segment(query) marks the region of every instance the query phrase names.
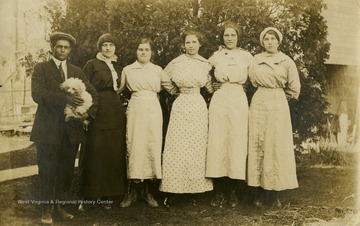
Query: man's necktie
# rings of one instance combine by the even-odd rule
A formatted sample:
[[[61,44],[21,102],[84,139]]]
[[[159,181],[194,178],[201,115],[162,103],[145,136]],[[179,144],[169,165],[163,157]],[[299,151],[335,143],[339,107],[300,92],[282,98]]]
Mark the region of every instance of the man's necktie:
[[[62,67],[62,63],[60,63],[59,68],[60,74],[63,79],[64,81],[65,79],[65,74]]]

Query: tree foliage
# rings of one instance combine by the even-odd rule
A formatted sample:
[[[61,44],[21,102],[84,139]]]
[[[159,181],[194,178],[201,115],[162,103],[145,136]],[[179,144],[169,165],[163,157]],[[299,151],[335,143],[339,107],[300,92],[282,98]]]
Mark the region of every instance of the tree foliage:
[[[30,53],[29,53],[22,58],[19,59],[19,62],[21,66],[25,68],[25,72],[27,77],[31,76],[33,72],[33,70],[36,64],[40,62],[43,62],[49,59],[49,53],[44,51],[42,48],[41,50],[36,53],[36,57],[34,57],[34,55]]]
[[[328,105],[323,96],[324,92],[323,88],[326,82],[324,61],[328,58],[329,44],[326,39],[327,35],[327,28],[326,23],[320,12],[326,7],[321,0],[305,0],[301,1],[291,0],[221,0],[202,0],[198,14],[195,0],[109,0],[105,1],[97,0],[80,1],[76,0],[67,0],[66,14],[52,27],[57,27],[61,30],[73,34],[77,39],[79,44],[72,52],[73,62],[82,67],[89,59],[94,57],[97,51],[96,44],[98,37],[105,32],[114,33],[118,38],[117,53],[125,64],[131,63],[135,60],[136,40],[144,35],[153,39],[156,47],[155,63],[163,67],[174,58],[184,52],[180,35],[185,29],[191,27],[196,28],[203,32],[207,41],[202,45],[201,53],[204,57],[208,57],[217,49],[220,42],[220,27],[226,20],[233,20],[241,26],[243,32],[241,37],[240,46],[253,54],[259,53],[263,50],[259,43],[259,34],[266,26],[276,26],[284,35],[284,40],[281,45],[281,50],[294,59],[299,70],[302,87],[301,94],[298,101],[290,102],[293,127],[298,143],[306,139],[322,133],[321,126],[325,121],[324,111]],[[253,88],[248,90],[248,96],[250,101],[254,90]],[[167,106],[171,103],[165,94]]]

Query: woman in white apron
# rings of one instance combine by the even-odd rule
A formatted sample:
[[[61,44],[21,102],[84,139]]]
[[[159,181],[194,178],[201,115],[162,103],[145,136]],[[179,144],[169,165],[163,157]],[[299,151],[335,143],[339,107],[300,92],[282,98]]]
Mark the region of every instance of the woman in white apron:
[[[238,47],[238,42],[240,34],[240,29],[238,25],[229,21],[223,27],[221,35],[223,40],[223,45],[208,59],[215,69],[214,74],[216,81],[220,84],[220,88],[214,93],[210,103],[209,114],[209,132],[206,171],[206,177],[213,178],[215,195],[211,201],[211,206],[221,206],[224,202],[228,201],[231,207],[236,207],[238,203],[236,188],[239,180],[245,180],[246,174],[246,165],[248,138],[248,102],[244,87],[248,78],[248,69],[253,57],[249,52]]]
[[[127,153],[127,176],[129,180],[129,190],[124,199],[119,206],[123,207],[127,207],[137,200],[139,193],[139,189],[141,192],[141,196],[151,207],[157,207],[158,204],[149,190],[149,180],[162,178],[161,167],[162,135],[162,122],[163,124],[162,112],[158,97],[158,93],[162,87],[171,93],[176,91],[175,87],[167,76],[163,71],[161,67],[150,62],[154,49],[151,41],[146,38],[142,38],[139,43],[137,50],[137,60],[132,64],[125,67],[122,72],[119,91],[124,90],[125,86],[129,89],[132,94],[127,109],[127,129],[126,133]]]

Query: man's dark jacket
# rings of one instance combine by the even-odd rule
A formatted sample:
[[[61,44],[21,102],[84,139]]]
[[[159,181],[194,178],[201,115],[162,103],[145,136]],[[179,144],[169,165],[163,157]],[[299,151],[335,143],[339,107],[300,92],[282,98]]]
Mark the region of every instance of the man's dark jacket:
[[[30,140],[36,142],[43,142],[51,144],[60,144],[65,130],[66,129],[72,144],[77,144],[85,141],[86,135],[82,123],[78,120],[70,120],[69,122],[65,122],[64,110],[67,103],[67,96],[65,92],[60,89],[60,84],[64,81],[60,74],[60,72],[53,60],[49,60],[49,61],[37,64],[34,68],[31,82],[32,94],[32,98],[38,105],[32,130]],[[98,103],[98,95],[96,90],[90,83],[81,69],[67,62],[67,74],[68,78],[79,78],[84,82],[86,89],[91,95],[93,99],[93,104],[88,111],[89,116],[93,119],[95,119]]]

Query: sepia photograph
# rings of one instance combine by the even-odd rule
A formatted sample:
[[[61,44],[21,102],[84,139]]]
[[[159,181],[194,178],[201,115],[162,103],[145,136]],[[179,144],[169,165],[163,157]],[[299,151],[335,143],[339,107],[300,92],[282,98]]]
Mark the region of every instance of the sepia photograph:
[[[192,225],[317,226],[360,225],[360,128],[360,0],[85,0],[0,0],[0,225],[80,225],[103,226],[138,225]]]

